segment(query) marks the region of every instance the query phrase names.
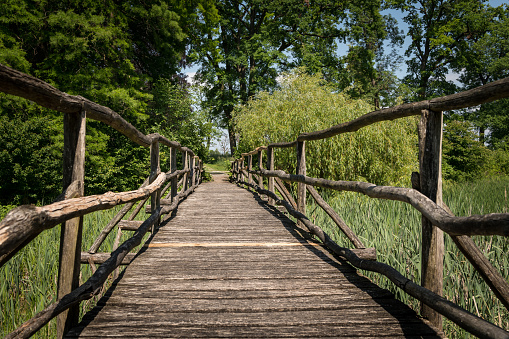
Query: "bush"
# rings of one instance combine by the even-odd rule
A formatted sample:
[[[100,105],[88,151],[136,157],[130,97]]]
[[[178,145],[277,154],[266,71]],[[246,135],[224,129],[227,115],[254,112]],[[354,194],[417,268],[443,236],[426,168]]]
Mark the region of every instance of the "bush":
[[[340,123],[349,121],[373,110],[372,106],[362,100],[353,100],[347,95],[336,91],[317,76],[311,76],[298,71],[283,76],[280,89],[274,93],[262,92],[244,106],[237,108],[234,115],[235,127],[240,134],[239,150],[243,152],[252,150],[259,146],[275,142],[294,141],[300,133],[324,129]],[[381,122],[361,129],[354,133],[349,133],[318,141],[306,142],[307,172],[309,176],[326,178],[334,180],[361,180],[381,184],[405,185],[409,183],[410,173],[418,167],[417,146],[416,119],[411,117],[392,121]],[[295,151],[291,150],[276,150],[276,167],[294,173],[296,164]]]

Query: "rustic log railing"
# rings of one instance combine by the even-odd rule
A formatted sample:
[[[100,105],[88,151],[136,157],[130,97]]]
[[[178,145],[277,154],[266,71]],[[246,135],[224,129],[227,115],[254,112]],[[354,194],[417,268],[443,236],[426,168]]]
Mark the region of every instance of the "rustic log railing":
[[[7,336],[7,338],[28,338],[53,318],[57,316],[57,334],[60,339],[79,319],[79,303],[98,294],[109,275],[121,265],[129,264],[135,254],[130,251],[140,244],[147,231],[156,231],[162,216],[171,212],[201,183],[202,161],[188,148],[157,134],[144,135],[110,108],[98,104],[79,96],[68,95],[43,81],[0,64],[0,91],[28,99],[44,107],[64,113],[63,192],[54,203],[39,207],[31,205],[20,206],[10,211],[0,223],[0,267],[4,265],[10,258],[43,231],[62,223],[60,250],[57,301],[33,317]],[[86,118],[103,122],[123,134],[135,143],[150,148],[150,176],[137,190],[117,193],[108,192],[102,195],[84,196],[85,134]],[[105,227],[87,252],[81,252],[82,216],[95,211],[109,209],[123,204],[122,208]],[[170,171],[163,173],[159,166],[159,144],[170,147]],[[108,235],[118,224],[113,253],[98,253],[99,248]],[[79,287],[80,264],[91,264],[93,275]],[[142,222],[133,220],[150,198],[150,217]],[[131,238],[119,245],[122,230],[135,232]],[[177,149],[183,155],[183,169],[177,170]],[[127,220],[122,219],[132,210]],[[183,187],[179,193],[177,187]],[[97,270],[95,264],[101,264]]]
[[[470,236],[475,235],[494,235],[509,236],[509,213],[499,213],[456,218],[442,201],[441,157],[442,147],[443,111],[470,107],[509,97],[509,77],[474,89],[435,99],[401,105],[368,113],[356,119],[319,131],[300,134],[295,141],[271,143],[244,154],[232,164],[232,178],[239,184],[247,186],[268,197],[268,203],[283,205],[289,214],[293,216],[333,252],[351,262],[355,267],[383,274],[398,287],[421,302],[421,312],[437,329],[442,329],[442,314],[469,332],[484,338],[509,338],[509,333],[499,327],[480,318],[452,303],[442,297],[443,286],[444,232],[448,233],[456,245],[472,264],[505,307],[509,310],[509,284],[476,246]],[[328,180],[306,176],[305,142],[324,139],[340,134],[356,131],[371,124],[416,115],[421,115],[418,131],[419,143],[419,163],[420,173],[414,172],[412,176],[412,188],[380,186],[365,182]],[[327,203],[313,187],[343,191],[357,192],[373,198],[402,201],[410,204],[422,214],[422,255],[421,286],[406,278],[392,267],[376,261],[375,249],[367,249],[335,211]],[[311,222],[305,215],[306,189],[319,206],[325,211],[353,244],[354,249],[341,248],[319,227]],[[295,148],[297,163],[295,175],[274,168],[274,152],[275,148]],[[296,200],[288,191],[282,181],[297,184]],[[252,169],[252,158],[258,156],[258,169]],[[261,159],[263,151],[267,151],[267,160],[265,168]],[[252,179],[253,175],[259,176],[256,184]],[[246,156],[248,165],[243,161]],[[266,187],[263,178],[267,178]]]

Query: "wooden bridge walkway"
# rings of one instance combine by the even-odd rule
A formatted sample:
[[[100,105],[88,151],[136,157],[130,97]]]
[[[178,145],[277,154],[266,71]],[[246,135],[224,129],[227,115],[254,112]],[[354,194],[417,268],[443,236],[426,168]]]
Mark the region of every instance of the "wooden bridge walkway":
[[[68,333],[68,337],[144,337],[391,337],[422,338],[437,337],[437,333],[419,318],[405,305],[395,300],[388,291],[381,289],[359,274],[347,263],[334,258],[324,249],[311,241],[284,215],[269,207],[253,194],[226,181],[224,176],[215,176],[215,182],[202,184],[179,208],[175,217],[161,227],[147,246],[127,268],[94,310],[85,316],[81,324]]]

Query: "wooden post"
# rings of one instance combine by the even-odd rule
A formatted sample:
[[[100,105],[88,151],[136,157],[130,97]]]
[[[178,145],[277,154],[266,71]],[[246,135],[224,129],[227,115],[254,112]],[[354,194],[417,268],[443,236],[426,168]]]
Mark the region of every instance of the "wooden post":
[[[191,167],[190,165],[191,171],[190,176],[191,178],[190,183],[191,181],[191,186],[194,186],[195,184],[195,179],[196,179],[195,175],[195,171],[196,157],[194,156],[192,157],[191,158]]]
[[[306,176],[306,170],[305,147],[305,141],[297,142],[297,159],[296,174]],[[297,190],[297,208],[300,213],[306,214],[306,185],[302,183],[298,183]],[[298,225],[302,227],[303,226],[302,222],[298,221]]]
[[[185,151],[181,153],[183,154],[182,155],[183,169],[188,169],[189,167],[188,154],[189,153]],[[188,173],[184,173],[183,178],[183,191],[186,191],[188,188],[189,179],[189,175]]]
[[[421,192],[435,202],[440,206],[442,205],[442,187],[441,160],[443,117],[442,112],[436,112],[424,110],[422,112],[418,130],[419,132],[419,152],[420,182]],[[426,218],[422,217],[422,242],[421,273],[421,285],[426,288],[441,296],[443,295],[443,272],[444,250],[444,240],[443,231],[433,225]],[[421,303],[421,310],[422,316],[428,319],[438,330],[442,331],[442,316],[432,309]]]
[[[159,144],[158,140],[154,140],[156,141],[152,141],[150,148],[150,164],[151,168],[150,172],[149,183],[152,183],[157,177],[160,172],[160,159]],[[160,190],[156,190],[151,196],[151,213],[153,213],[156,209],[160,207],[160,197],[161,193]],[[154,223],[151,230],[153,234],[158,227],[160,222],[160,218]]]
[[[240,179],[243,183],[245,181],[245,177],[243,172],[244,168],[244,158],[242,155],[240,162]]]
[[[270,172],[274,170],[274,150],[272,147],[268,147],[267,150],[267,168]],[[274,177],[268,177],[268,190],[273,193],[275,193],[274,190]],[[270,197],[269,196],[268,202],[269,204],[274,205],[274,199]]]
[[[170,161],[171,173],[173,173],[177,170],[176,153],[176,149],[177,148],[173,147],[171,148]],[[176,196],[177,196],[178,184],[178,179],[179,178],[175,177],[171,179],[171,202],[173,203]]]
[[[252,171],[252,154],[248,155],[248,182],[250,185],[253,184],[253,180],[251,171]],[[248,189],[250,189],[249,186]]]
[[[78,196],[84,196],[85,139],[86,135],[86,114],[83,109],[80,114],[74,114],[68,113],[64,115],[64,139],[63,162],[63,187],[64,192],[72,182],[77,181],[81,184],[78,187]],[[81,255],[81,249],[83,217],[70,219],[61,226],[60,249],[57,294],[57,299],[61,298],[79,286],[79,278]],[[68,331],[72,327],[78,324],[79,316],[79,304],[77,304],[57,316],[57,337],[62,338]]]
[[[260,171],[263,167],[263,165],[262,158],[263,152],[261,151],[262,150],[258,151],[258,164]],[[260,174],[259,179],[258,186],[262,189],[264,189],[264,182],[262,174],[261,176]]]

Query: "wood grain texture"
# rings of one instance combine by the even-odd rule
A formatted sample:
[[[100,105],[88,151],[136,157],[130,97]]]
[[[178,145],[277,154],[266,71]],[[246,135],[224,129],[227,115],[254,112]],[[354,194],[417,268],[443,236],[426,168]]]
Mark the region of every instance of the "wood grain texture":
[[[421,119],[418,126],[419,148],[420,186],[420,192],[426,196],[438,206],[442,208],[442,177],[441,173],[442,163],[442,145],[443,113],[426,110],[422,110]],[[444,247],[444,235],[442,230],[434,225],[430,220],[423,216],[422,218],[421,257],[421,285],[435,293],[441,296],[443,295]],[[436,327],[442,329],[442,318],[440,314],[424,304],[421,305],[421,314],[427,319]]]
[[[68,333],[68,338],[99,338],[122,337],[146,338],[169,337],[372,337],[439,337],[438,333],[415,315],[409,308],[393,298],[388,291],[381,289],[359,274],[351,265],[334,257],[276,209],[268,205],[254,194],[227,182],[225,177],[214,176],[215,182],[202,184],[179,207],[175,216],[162,224],[150,242],[126,269],[123,275],[99,302],[98,306],[84,317],[82,323]]]

